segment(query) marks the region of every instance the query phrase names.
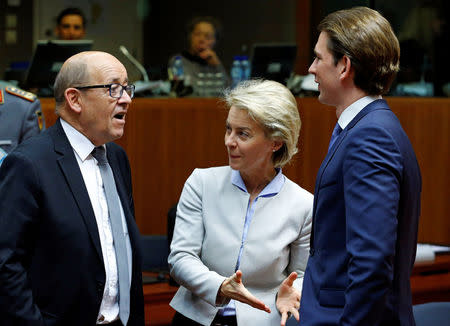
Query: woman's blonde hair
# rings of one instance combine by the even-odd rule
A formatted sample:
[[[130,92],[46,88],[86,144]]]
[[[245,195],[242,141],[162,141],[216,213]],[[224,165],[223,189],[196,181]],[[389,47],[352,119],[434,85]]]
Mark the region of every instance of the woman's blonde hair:
[[[239,109],[246,110],[251,118],[262,126],[268,139],[282,141],[283,144],[281,148],[273,154],[273,162],[275,167],[281,167],[288,163],[292,157],[298,152],[297,145],[301,123],[296,101],[291,92],[286,87],[279,83],[274,81],[258,79],[254,79],[239,83],[235,88],[226,90],[224,95],[224,99],[229,109],[233,106]]]

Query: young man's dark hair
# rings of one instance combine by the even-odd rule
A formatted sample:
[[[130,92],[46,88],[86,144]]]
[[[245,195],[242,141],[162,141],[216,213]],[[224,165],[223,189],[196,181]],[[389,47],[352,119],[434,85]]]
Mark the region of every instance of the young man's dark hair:
[[[76,40],[81,39],[85,36],[86,20],[85,16],[81,10],[73,7],[69,7],[60,12],[60,13],[57,17],[57,25],[55,28],[55,33],[59,39],[66,40]]]

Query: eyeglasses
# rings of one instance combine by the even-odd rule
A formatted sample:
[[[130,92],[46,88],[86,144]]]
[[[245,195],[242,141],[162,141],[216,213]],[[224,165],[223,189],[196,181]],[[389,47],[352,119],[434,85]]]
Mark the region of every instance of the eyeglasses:
[[[124,85],[126,86],[116,83],[111,83],[113,84],[97,85],[86,86],[74,87],[79,90],[85,89],[100,88],[108,88],[109,90],[109,95],[114,98],[121,98],[124,90],[128,94],[130,98],[134,98],[135,89],[135,85],[132,84],[128,85]]]

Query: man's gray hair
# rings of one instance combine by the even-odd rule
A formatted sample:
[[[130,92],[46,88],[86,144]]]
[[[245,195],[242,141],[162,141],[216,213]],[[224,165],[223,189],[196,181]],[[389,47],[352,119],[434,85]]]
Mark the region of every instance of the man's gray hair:
[[[73,59],[70,61],[65,63],[57,75],[54,85],[54,94],[56,105],[55,109],[55,113],[58,114],[60,108],[64,105],[65,101],[64,93],[67,88],[74,87],[83,86],[89,82],[90,78],[88,68],[88,64],[83,60],[77,59]]]

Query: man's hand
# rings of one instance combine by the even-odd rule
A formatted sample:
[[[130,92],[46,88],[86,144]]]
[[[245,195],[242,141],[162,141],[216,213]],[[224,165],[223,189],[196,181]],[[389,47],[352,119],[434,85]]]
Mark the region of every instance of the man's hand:
[[[299,314],[298,310],[300,306],[300,293],[293,286],[294,281],[297,279],[297,272],[292,272],[282,283],[279,289],[276,304],[276,306],[281,315],[281,326],[285,326],[287,320],[292,313],[298,322],[299,320]]]
[[[224,280],[219,290],[220,296],[230,298],[247,304],[253,307],[270,313],[270,308],[261,301],[251,294],[245,287],[242,282],[242,273],[239,269],[235,274]]]

